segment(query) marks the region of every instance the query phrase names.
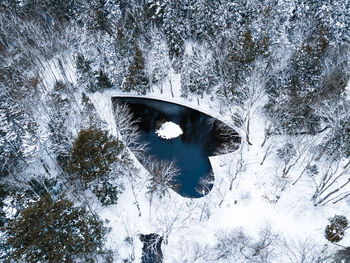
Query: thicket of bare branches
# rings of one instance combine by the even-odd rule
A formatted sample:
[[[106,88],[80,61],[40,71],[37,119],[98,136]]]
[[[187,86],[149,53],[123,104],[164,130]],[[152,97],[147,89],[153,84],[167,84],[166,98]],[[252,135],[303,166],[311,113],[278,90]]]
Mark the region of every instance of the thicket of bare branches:
[[[261,230],[257,239],[255,239],[248,235],[240,228],[232,230],[228,232],[224,232],[218,233],[218,242],[216,246],[216,250],[217,254],[216,259],[217,261],[221,260],[235,262],[257,262],[264,263],[270,262],[275,255],[275,247],[279,240],[278,235],[272,232],[271,227],[267,226]]]
[[[119,135],[120,135],[125,145],[130,149],[136,154],[140,154],[144,153],[147,145],[138,142],[139,133],[138,130],[138,121],[134,117],[130,109],[126,104],[118,102],[116,99],[113,103],[114,117]]]
[[[156,194],[161,198],[168,193],[169,189],[173,189],[174,190],[178,187],[175,183],[175,177],[179,174],[179,170],[174,162],[167,161],[163,160],[158,160],[154,158],[149,157],[144,165],[149,172],[148,181],[147,189],[148,187],[148,193],[152,196]]]
[[[284,239],[280,244],[279,253],[285,256],[289,263],[294,263],[325,263],[332,262],[333,252],[331,248],[327,244],[323,245],[318,244],[311,238],[306,238],[302,240],[288,240]]]

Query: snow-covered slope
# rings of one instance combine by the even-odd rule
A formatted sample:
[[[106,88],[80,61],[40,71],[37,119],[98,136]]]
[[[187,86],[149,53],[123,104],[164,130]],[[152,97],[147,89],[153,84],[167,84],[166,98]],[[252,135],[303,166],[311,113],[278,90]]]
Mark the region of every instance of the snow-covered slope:
[[[262,146],[265,138],[264,130],[266,121],[261,109],[262,99],[255,107],[250,120],[250,145],[245,140],[236,152],[210,158],[215,178],[214,186],[210,193],[203,198],[195,199],[184,198],[172,191],[161,199],[146,195],[146,171],[139,163],[140,177],[135,180],[125,181],[126,190],[118,201],[118,205],[101,209],[99,213],[101,217],[107,219],[112,230],[109,236],[108,247],[117,249],[124,258],[131,256],[140,261],[142,243],[138,239],[139,234],[157,233],[165,238],[162,247],[165,262],[233,262],[228,259],[220,259],[216,258],[218,238],[235,229],[241,229],[252,238],[258,239],[261,230],[268,228],[276,242],[272,247],[274,258],[271,262],[291,262],[288,253],[299,254],[303,243],[309,251],[308,257],[317,254],[327,243],[330,250],[335,248],[324,238],[324,230],[329,218],[339,213],[350,217],[346,203],[339,203],[335,205],[315,206],[311,199],[314,190],[309,178],[303,176],[296,184],[292,184],[302,171],[296,166],[292,168],[287,176],[282,176],[283,165],[276,155],[276,147],[286,140],[298,140],[302,143],[302,138],[285,137],[279,136],[271,138]],[[219,116],[223,120],[230,120],[229,113],[221,114],[212,105],[216,103],[207,98],[185,101],[183,97],[172,96],[169,85],[162,94],[155,92],[147,94],[147,98],[157,98],[185,105],[191,104],[198,109],[208,112],[213,116]],[[108,122],[110,127],[114,129],[110,100],[111,96],[124,95],[114,91],[109,91],[102,94],[96,93],[91,98],[101,118]],[[173,75],[172,86],[174,94],[179,87],[178,76]],[[124,243],[125,237],[131,237],[135,241],[132,245]],[[346,237],[341,244],[348,242]]]

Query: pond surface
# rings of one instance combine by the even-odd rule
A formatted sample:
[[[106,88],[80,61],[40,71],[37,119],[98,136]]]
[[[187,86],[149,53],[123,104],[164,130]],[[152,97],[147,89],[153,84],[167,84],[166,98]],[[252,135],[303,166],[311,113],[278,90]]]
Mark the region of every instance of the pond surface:
[[[180,171],[174,183],[180,185],[179,189],[175,190],[182,196],[194,198],[201,197],[207,193],[212,188],[213,176],[211,176],[212,170],[208,157],[214,155],[221,146],[227,142],[228,137],[219,136],[216,127],[219,121],[205,114],[193,109],[176,104],[150,99],[145,99],[125,97],[113,98],[119,103],[126,103],[129,107],[134,116],[139,122],[139,131],[140,133],[139,142],[144,143],[148,143],[148,153],[160,160],[173,161],[175,162]],[[180,126],[183,132],[180,136],[170,139],[164,139],[159,137],[156,132],[162,124],[169,121]],[[240,139],[236,132],[231,129],[231,134],[229,140],[239,143]],[[212,181],[203,187],[202,180]],[[139,159],[140,163],[144,160]]]

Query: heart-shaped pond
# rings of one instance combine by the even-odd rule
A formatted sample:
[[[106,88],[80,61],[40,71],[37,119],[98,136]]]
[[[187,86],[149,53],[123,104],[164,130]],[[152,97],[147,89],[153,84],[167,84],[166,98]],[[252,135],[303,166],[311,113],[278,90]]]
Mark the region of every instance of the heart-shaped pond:
[[[139,143],[148,143],[147,153],[159,160],[168,161],[174,161],[179,170],[179,172],[175,179],[174,185],[179,185],[176,191],[181,195],[185,197],[197,198],[205,195],[212,187],[213,179],[211,165],[208,157],[216,154],[220,148],[226,145],[231,145],[230,149],[234,150],[236,146],[240,144],[240,138],[236,132],[220,121],[196,110],[176,104],[158,100],[150,99],[127,97],[113,98],[113,103],[124,103],[128,106],[132,113],[134,118],[138,120],[138,126],[140,134],[139,139]],[[144,165],[144,158],[139,158],[139,161]],[[211,182],[203,186],[203,182]]]

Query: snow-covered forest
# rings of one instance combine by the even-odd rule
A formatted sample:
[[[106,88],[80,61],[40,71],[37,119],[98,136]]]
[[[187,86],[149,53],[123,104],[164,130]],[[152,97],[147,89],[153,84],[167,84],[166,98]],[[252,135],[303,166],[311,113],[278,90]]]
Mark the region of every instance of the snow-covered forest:
[[[144,262],[142,236],[156,233],[163,245],[154,262],[322,263],[350,263],[350,155],[350,0],[189,0],[0,0],[0,262]],[[137,126],[128,108],[121,105],[113,105],[111,97],[127,95],[165,100],[197,109],[220,120],[236,130],[243,139],[238,149],[230,151],[231,144],[221,150],[222,154],[210,158],[214,176],[213,188],[202,198],[185,198],[174,191],[170,181],[178,171],[174,164],[152,160],[146,170],[136,157],[148,149],[137,142]]]

